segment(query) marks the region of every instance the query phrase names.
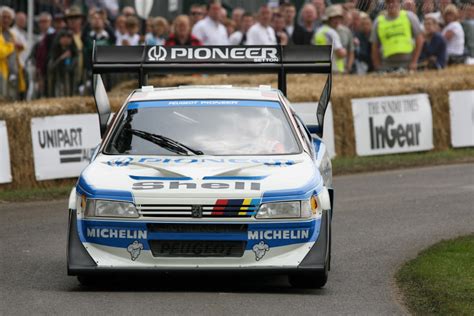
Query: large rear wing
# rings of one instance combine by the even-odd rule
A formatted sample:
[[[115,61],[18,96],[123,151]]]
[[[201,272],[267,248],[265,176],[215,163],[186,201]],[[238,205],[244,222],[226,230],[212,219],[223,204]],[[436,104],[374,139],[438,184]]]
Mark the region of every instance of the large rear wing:
[[[94,94],[101,121],[101,130],[105,131],[106,126],[102,124],[102,117],[106,111],[104,101],[104,87],[100,74],[120,72],[134,73],[138,75],[139,87],[147,84],[148,74],[152,73],[161,74],[192,74],[199,73],[208,74],[225,73],[278,74],[278,87],[285,96],[287,92],[286,74],[307,73],[318,74],[329,74],[317,108],[317,116],[319,128],[318,134],[322,136],[324,117],[331,93],[332,46],[204,46],[195,47],[187,46],[94,46],[93,53]]]

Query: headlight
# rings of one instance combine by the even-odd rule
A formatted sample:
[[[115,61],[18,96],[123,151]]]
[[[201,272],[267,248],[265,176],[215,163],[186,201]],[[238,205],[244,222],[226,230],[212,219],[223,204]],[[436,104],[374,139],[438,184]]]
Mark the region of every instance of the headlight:
[[[262,219],[269,218],[297,218],[301,217],[301,208],[300,201],[295,201],[291,202],[286,202],[270,203],[262,204],[259,209],[258,214],[257,212],[256,218]]]
[[[282,202],[268,203],[262,204],[259,209],[256,216],[257,219],[264,219],[287,218],[310,218],[313,214],[317,215],[318,205],[315,197],[314,196],[309,199],[301,201]]]
[[[139,217],[138,213],[133,203],[102,200],[87,200],[85,215],[89,217],[93,216],[100,217],[130,217],[135,218]]]

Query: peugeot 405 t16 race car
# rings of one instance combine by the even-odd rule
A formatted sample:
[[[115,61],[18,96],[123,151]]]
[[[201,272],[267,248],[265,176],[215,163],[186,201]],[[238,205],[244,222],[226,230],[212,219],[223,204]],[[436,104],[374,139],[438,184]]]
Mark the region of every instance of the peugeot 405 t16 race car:
[[[292,285],[297,287],[320,288],[326,283],[330,266],[331,225],[333,198],[332,172],[330,159],[322,138],[323,123],[331,88],[331,46],[305,47],[254,46],[246,47],[142,47],[98,47],[94,49],[93,61],[95,98],[101,127],[102,141],[93,156],[90,165],[83,171],[71,193],[69,204],[68,274],[78,276],[81,282],[106,274],[169,272],[249,272],[287,274]],[[147,73],[278,73],[279,90],[264,86],[253,88],[238,88],[227,86],[197,86],[166,88],[146,86]],[[328,77],[315,114],[319,125],[305,126],[285,96],[287,73],[326,73]],[[137,72],[142,88],[132,92],[122,107],[109,123],[110,109],[101,74],[117,71]]]

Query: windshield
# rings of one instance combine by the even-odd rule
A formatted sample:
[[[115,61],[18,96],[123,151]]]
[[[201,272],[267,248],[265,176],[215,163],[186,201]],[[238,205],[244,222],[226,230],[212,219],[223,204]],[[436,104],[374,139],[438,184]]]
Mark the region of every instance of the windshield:
[[[284,154],[294,154],[300,151],[297,142],[279,102],[267,101],[231,100],[172,100],[168,101],[150,101],[130,102],[110,140],[106,145],[104,153],[109,154],[152,155],[259,155]]]

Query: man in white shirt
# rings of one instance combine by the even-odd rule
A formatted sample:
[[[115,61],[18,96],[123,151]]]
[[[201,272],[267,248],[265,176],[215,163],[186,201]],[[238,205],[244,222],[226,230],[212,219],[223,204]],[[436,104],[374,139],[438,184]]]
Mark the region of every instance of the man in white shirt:
[[[260,7],[258,15],[258,22],[251,27],[247,33],[247,40],[246,45],[276,45],[277,43],[276,35],[274,29],[270,25],[272,17],[272,13],[270,9],[266,4]]]
[[[22,12],[17,12],[15,16],[15,25],[10,29],[15,36],[15,40],[23,46],[23,50],[19,54],[19,61],[22,67],[24,67],[29,54],[30,48],[28,45],[26,28],[27,20],[26,14]]]
[[[235,32],[230,35],[229,40],[231,45],[245,45],[247,41],[247,35],[246,35],[248,31],[254,24],[254,18],[252,14],[250,13],[244,13],[244,14],[241,19],[241,24],[240,22],[241,27],[239,30]]]
[[[280,12],[283,16],[285,20],[285,25],[286,23],[285,29],[287,33],[289,38],[291,38],[292,37],[295,26],[296,8],[294,4],[286,2],[280,5]]]
[[[208,9],[208,13],[207,17],[200,21],[195,24],[192,30],[192,34],[197,38],[205,45],[229,45],[229,41],[227,32],[225,27],[220,21],[220,16],[222,7],[221,2],[217,0],[214,0],[209,2]]]

